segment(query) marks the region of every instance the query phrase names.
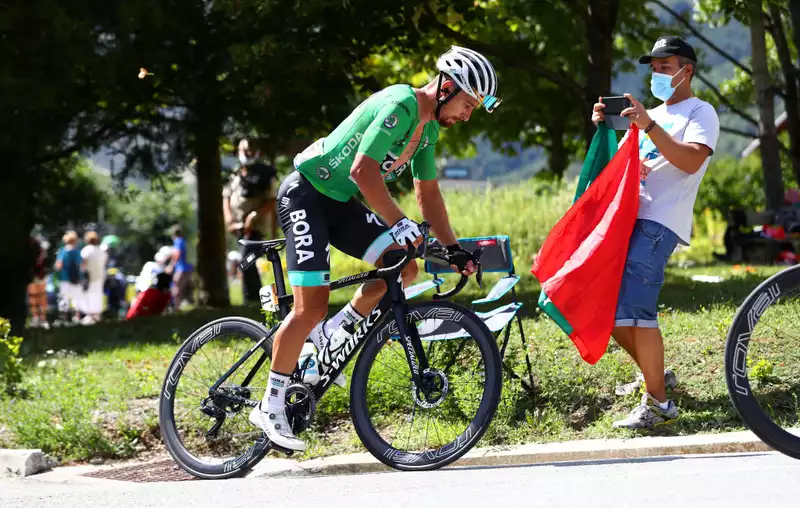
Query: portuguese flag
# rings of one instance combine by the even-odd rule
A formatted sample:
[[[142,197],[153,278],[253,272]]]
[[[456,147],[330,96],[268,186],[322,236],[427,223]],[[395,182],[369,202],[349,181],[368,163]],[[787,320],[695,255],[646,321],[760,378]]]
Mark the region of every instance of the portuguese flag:
[[[539,307],[559,325],[575,344],[584,360],[593,365],[604,355],[614,325],[618,296],[627,254],[628,243],[634,227],[639,205],[639,178],[638,129],[634,124],[618,152],[615,133],[601,122],[593,139],[582,169],[573,205],[550,232],[531,269],[542,285]]]

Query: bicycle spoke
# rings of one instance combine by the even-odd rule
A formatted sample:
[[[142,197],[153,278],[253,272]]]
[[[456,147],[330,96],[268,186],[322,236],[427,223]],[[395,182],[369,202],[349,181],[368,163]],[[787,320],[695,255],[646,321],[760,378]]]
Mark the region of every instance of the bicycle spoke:
[[[410,440],[413,433],[413,427],[416,414],[416,408],[417,408],[416,404],[412,407],[411,423],[409,431],[409,436],[407,442],[407,450],[410,446]]]

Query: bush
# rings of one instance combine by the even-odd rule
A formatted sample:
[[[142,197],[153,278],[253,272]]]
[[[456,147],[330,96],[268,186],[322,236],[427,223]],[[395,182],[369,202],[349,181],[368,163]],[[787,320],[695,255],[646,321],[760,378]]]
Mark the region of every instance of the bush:
[[[22,379],[22,361],[19,357],[20,349],[23,339],[19,337],[11,337],[10,332],[11,326],[9,321],[0,317],[0,391],[13,395]]]
[[[761,166],[757,156],[751,156],[745,159],[738,159],[731,156],[727,156],[717,159],[713,159],[701,183],[698,193],[695,209],[701,211],[706,209],[715,210],[725,216],[731,207],[741,207],[749,209],[763,209],[765,202],[765,197],[763,187],[763,175]]]

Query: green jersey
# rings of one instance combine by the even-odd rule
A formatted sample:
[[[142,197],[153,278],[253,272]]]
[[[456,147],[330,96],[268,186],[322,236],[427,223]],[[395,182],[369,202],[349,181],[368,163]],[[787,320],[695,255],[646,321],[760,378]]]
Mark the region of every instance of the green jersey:
[[[359,105],[347,118],[326,137],[318,140],[294,158],[295,168],[308,179],[319,192],[333,199],[345,202],[358,193],[358,187],[351,177],[350,173],[356,154],[364,154],[378,162],[385,181],[395,181],[410,164],[413,177],[420,180],[436,179],[434,152],[439,136],[439,122],[431,121],[425,124],[419,143],[406,163],[390,171],[391,167],[404,151],[420,121],[416,96],[410,85],[393,85],[371,96]]]

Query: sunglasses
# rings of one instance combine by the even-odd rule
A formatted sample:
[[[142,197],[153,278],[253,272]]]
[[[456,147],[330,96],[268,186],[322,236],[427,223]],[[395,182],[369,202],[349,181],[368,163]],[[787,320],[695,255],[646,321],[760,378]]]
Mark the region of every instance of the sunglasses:
[[[500,105],[503,101],[502,100],[490,95],[484,96],[479,95],[481,103],[487,112],[490,113],[494,112]]]

